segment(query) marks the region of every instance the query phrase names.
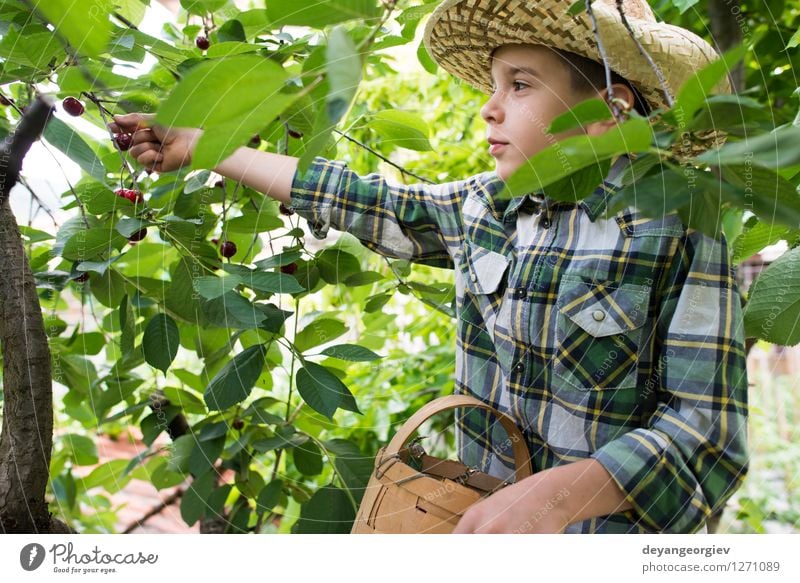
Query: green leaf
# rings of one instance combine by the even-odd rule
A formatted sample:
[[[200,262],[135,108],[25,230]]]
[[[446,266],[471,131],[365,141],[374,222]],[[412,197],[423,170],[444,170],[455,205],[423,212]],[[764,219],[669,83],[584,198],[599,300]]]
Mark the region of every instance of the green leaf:
[[[395,110],[383,110],[374,114],[367,125],[375,131],[382,140],[392,146],[406,148],[421,151],[430,151],[432,147],[428,139],[430,134],[428,126],[422,118],[411,112]]]
[[[121,275],[112,269],[107,269],[105,273],[99,276],[90,278],[90,289],[94,297],[103,305],[109,308],[117,308],[126,292],[126,285],[124,280]]]
[[[795,185],[783,178],[777,173],[771,170],[750,164],[741,165],[727,165],[721,168],[724,179],[735,188],[732,194],[728,196],[729,200],[734,200],[741,208],[752,211],[763,221],[769,223],[780,223],[790,227],[795,227],[800,224],[800,196]]]
[[[372,271],[366,271],[364,272],[356,273],[347,277],[343,282],[346,287],[356,287],[373,284],[373,283],[386,279],[383,275],[378,272]]]
[[[593,122],[601,121],[612,119],[611,111],[605,101],[597,98],[593,98],[579,103],[568,111],[556,117],[551,123],[547,131],[549,133],[558,133],[587,125]]]
[[[62,255],[66,260],[79,261],[94,258],[103,253],[110,253],[113,248],[118,250],[126,243],[126,239],[113,229],[102,227],[96,227],[79,231],[70,237],[65,243]]]
[[[188,526],[194,525],[205,513],[207,506],[207,500],[211,494],[215,486],[216,472],[210,471],[194,479],[181,498],[180,510],[181,516]]]
[[[356,362],[371,361],[384,358],[366,348],[361,346],[350,344],[343,344],[326,348],[320,352],[326,356],[337,358],[343,360]]]
[[[754,255],[766,247],[775,244],[787,235],[789,229],[785,227],[778,227],[765,222],[759,221],[736,238],[732,246],[733,250],[732,261],[734,264],[738,264]]]
[[[257,499],[257,507],[259,511],[270,511],[280,504],[281,499],[283,497],[283,481],[280,479],[275,479],[265,486],[260,493]]]
[[[129,296],[125,295],[122,299],[119,309],[120,328],[121,332],[120,339],[120,349],[124,357],[132,354],[134,350],[136,331],[135,324],[136,318],[129,300]]]
[[[99,460],[95,443],[93,440],[86,436],[74,434],[67,434],[62,437],[61,440],[70,457],[75,463],[75,465],[92,465],[98,463]]]
[[[305,291],[305,288],[299,284],[296,278],[291,275],[266,271],[264,272],[252,272],[247,275],[240,276],[243,285],[252,289],[269,293],[284,293],[291,294]]]
[[[65,154],[90,176],[99,182],[105,184],[107,171],[101,161],[92,149],[77,132],[57,117],[51,115],[43,133],[43,138],[53,146]]]
[[[210,410],[224,410],[246,399],[249,395],[263,369],[267,347],[261,343],[250,347],[238,354],[222,368],[212,380],[204,394],[205,402]]]
[[[111,493],[117,492],[125,486],[130,481],[130,477],[125,476],[124,471],[129,463],[127,459],[116,459],[104,463],[98,466],[91,471],[89,475],[84,478],[79,479],[78,485],[79,489],[84,492],[93,488],[102,487],[106,492]]]
[[[800,247],[786,252],[761,272],[751,287],[749,298],[744,311],[744,323],[747,336],[762,339],[778,345],[792,346],[800,342],[800,268]]]
[[[569,16],[576,16],[582,12],[586,10],[586,0],[576,0],[569,8],[567,12]]]
[[[710,150],[697,157],[698,161],[714,165],[736,165],[753,164],[768,168],[780,168],[792,166],[800,163],[800,126],[786,126],[769,133],[750,138],[746,138],[736,142],[730,142],[718,149]]]
[[[204,61],[192,68],[174,88],[157,113],[157,122],[167,126],[194,127],[206,130],[198,141],[192,160],[192,168],[214,168],[240,146],[244,145],[263,128],[265,121],[274,119],[295,100],[298,96],[280,93],[287,75],[283,68],[271,59],[261,56],[248,54],[226,57]],[[210,91],[209,87],[225,89]]]
[[[142,342],[145,361],[152,366],[165,374],[177,354],[180,342],[180,333],[177,325],[171,317],[163,313],[157,315],[152,318],[145,329]]]
[[[316,257],[316,264],[322,279],[329,283],[334,284],[341,283],[354,274],[361,272],[361,267],[360,263],[356,257],[349,253],[336,248],[326,248],[319,252]]]
[[[357,503],[360,503],[374,468],[374,458],[363,454],[356,444],[344,439],[332,439],[325,443],[326,450],[334,455],[333,463],[344,486],[350,491]]]
[[[194,280],[194,287],[198,294],[207,299],[215,299],[235,289],[242,282],[241,278],[236,275],[228,275],[224,277],[212,276],[202,276]]]
[[[679,125],[678,134],[683,130],[683,126],[688,123],[702,106],[711,91],[715,88],[743,57],[748,49],[747,45],[743,44],[725,53],[721,58],[713,61],[688,78],[680,89],[674,103],[673,107],[670,111],[670,115]]]
[[[300,251],[286,251],[288,252],[281,253],[260,261],[256,262],[256,266],[260,269],[265,270],[293,263],[301,259],[302,255]]]
[[[81,54],[94,57],[99,56],[107,46],[111,34],[112,26],[109,18],[112,7],[112,3],[108,0],[86,0],[82,2],[76,2],[72,0],[47,0],[49,1],[35,3],[36,9],[56,28],[57,32],[68,40],[73,49]]]
[[[189,457],[188,465],[190,473],[196,476],[202,475],[210,470],[223,451],[226,438],[225,431],[226,428],[224,423],[216,423],[218,424],[206,425],[201,432]],[[220,435],[217,430],[219,425],[223,426]],[[206,439],[204,433],[208,429],[212,430],[208,434]]]
[[[341,408],[359,413],[354,397],[347,387],[332,373],[326,367],[306,361],[305,366],[297,371],[296,382],[300,395],[312,409],[331,419],[337,408]]]
[[[417,52],[417,58],[419,62],[426,71],[431,74],[436,74],[438,67],[437,63],[435,62],[429,54],[423,42],[421,41],[418,47]]]
[[[379,17],[382,9],[375,0],[270,0],[267,4],[267,13],[272,27],[276,28],[280,26],[289,25],[307,26],[315,28],[323,28],[328,25],[355,19],[365,21]]]
[[[699,0],[672,0],[672,4],[678,8],[681,14],[685,12],[690,8],[699,2]]]
[[[47,70],[54,59],[64,52],[57,38],[51,33],[39,25],[27,25],[20,29],[13,25],[8,27],[0,43],[0,56],[9,64],[32,68],[37,71]]]
[[[326,50],[326,68],[328,76],[329,90],[326,100],[326,109],[328,118],[332,124],[339,121],[349,108],[361,80],[361,60],[356,47],[343,27],[337,26],[331,33]]]
[[[250,329],[260,327],[267,318],[267,314],[263,313],[255,304],[235,292],[229,292],[219,297],[211,300],[204,301],[201,306],[203,313],[211,324],[225,328]]]
[[[542,191],[549,185],[574,173],[579,170],[627,152],[642,152],[650,147],[652,132],[649,123],[642,119],[631,119],[598,136],[583,135],[565,138],[532,156],[506,181],[504,188],[496,198],[501,199]]]
[[[356,515],[356,511],[351,500],[343,490],[333,486],[324,486],[314,493],[310,500],[302,506],[300,517],[297,523],[296,532],[300,534],[346,534],[350,532]]]
[[[391,298],[391,294],[387,293],[381,293],[370,297],[367,301],[364,306],[364,311],[368,313],[372,313],[380,310]]]
[[[300,473],[307,476],[316,476],[323,472],[323,462],[321,452],[318,446],[314,442],[310,441],[302,445],[296,447],[292,450],[292,454],[295,466]]]
[[[284,226],[283,222],[278,216],[263,213],[249,212],[246,214],[232,219],[227,222],[227,231],[235,233],[245,233],[250,234],[259,233],[276,229]]]
[[[328,318],[320,318],[313,321],[298,333],[294,341],[295,346],[299,351],[304,352],[313,347],[329,342],[345,333],[348,329],[342,322]]]
[[[203,16],[210,12],[214,12],[221,9],[227,2],[227,0],[180,0],[181,6],[189,12],[195,14]]]

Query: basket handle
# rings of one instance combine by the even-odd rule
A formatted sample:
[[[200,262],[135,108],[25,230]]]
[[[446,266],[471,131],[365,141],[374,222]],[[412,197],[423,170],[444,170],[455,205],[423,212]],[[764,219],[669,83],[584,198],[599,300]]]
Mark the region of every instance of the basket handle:
[[[496,415],[509,437],[512,444],[516,469],[515,474],[517,482],[531,475],[532,469],[529,452],[524,438],[511,417],[484,403],[473,397],[466,395],[448,395],[436,399],[423,406],[410,417],[397,432],[387,446],[383,455],[384,459],[397,455],[420,425],[435,414],[439,412],[462,407],[474,407],[486,410]]]

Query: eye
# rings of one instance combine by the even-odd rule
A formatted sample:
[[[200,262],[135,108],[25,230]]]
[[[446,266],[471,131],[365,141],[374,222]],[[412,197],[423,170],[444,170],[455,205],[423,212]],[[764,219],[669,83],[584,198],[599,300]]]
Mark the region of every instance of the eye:
[[[513,80],[512,85],[515,91],[519,91],[523,89],[528,87],[528,86],[525,82],[519,81],[514,81]]]

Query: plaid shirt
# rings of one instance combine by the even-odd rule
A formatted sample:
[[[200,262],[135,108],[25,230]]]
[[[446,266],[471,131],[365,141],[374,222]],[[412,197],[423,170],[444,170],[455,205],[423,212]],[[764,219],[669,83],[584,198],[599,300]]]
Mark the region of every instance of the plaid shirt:
[[[629,208],[608,219],[601,216],[613,184],[606,182],[579,204],[559,203],[530,194],[509,200],[494,200],[504,185],[493,171],[440,185],[392,185],[376,173],[360,177],[343,163],[317,157],[305,173],[295,173],[290,206],[306,219],[315,237],[324,238],[330,228],[350,232],[377,253],[455,270],[457,318],[456,392],[472,395],[513,416],[525,436],[536,471],[591,457],[601,462],[632,503],[632,510],[569,525],[567,532],[625,533],[702,531],[711,512],[719,509],[740,485],[747,471],[746,426],[746,371],[741,306],[725,243],[685,228],[675,214],[651,221]],[[462,463],[503,478],[513,478],[513,459],[509,440],[499,423],[482,410],[456,411],[458,452]],[[622,157],[609,176],[619,172]]]

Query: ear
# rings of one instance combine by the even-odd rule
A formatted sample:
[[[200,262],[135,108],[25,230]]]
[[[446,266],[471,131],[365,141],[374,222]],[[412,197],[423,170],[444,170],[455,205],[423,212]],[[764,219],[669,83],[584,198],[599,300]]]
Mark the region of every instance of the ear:
[[[614,101],[620,113],[628,112],[634,108],[635,102],[635,95],[631,88],[627,85],[618,83],[612,85]],[[605,132],[618,123],[619,119],[610,119],[591,123],[585,126],[586,134],[596,136]],[[608,89],[606,88],[598,92],[598,98],[608,102]],[[613,109],[614,104],[608,103],[609,107]]]

